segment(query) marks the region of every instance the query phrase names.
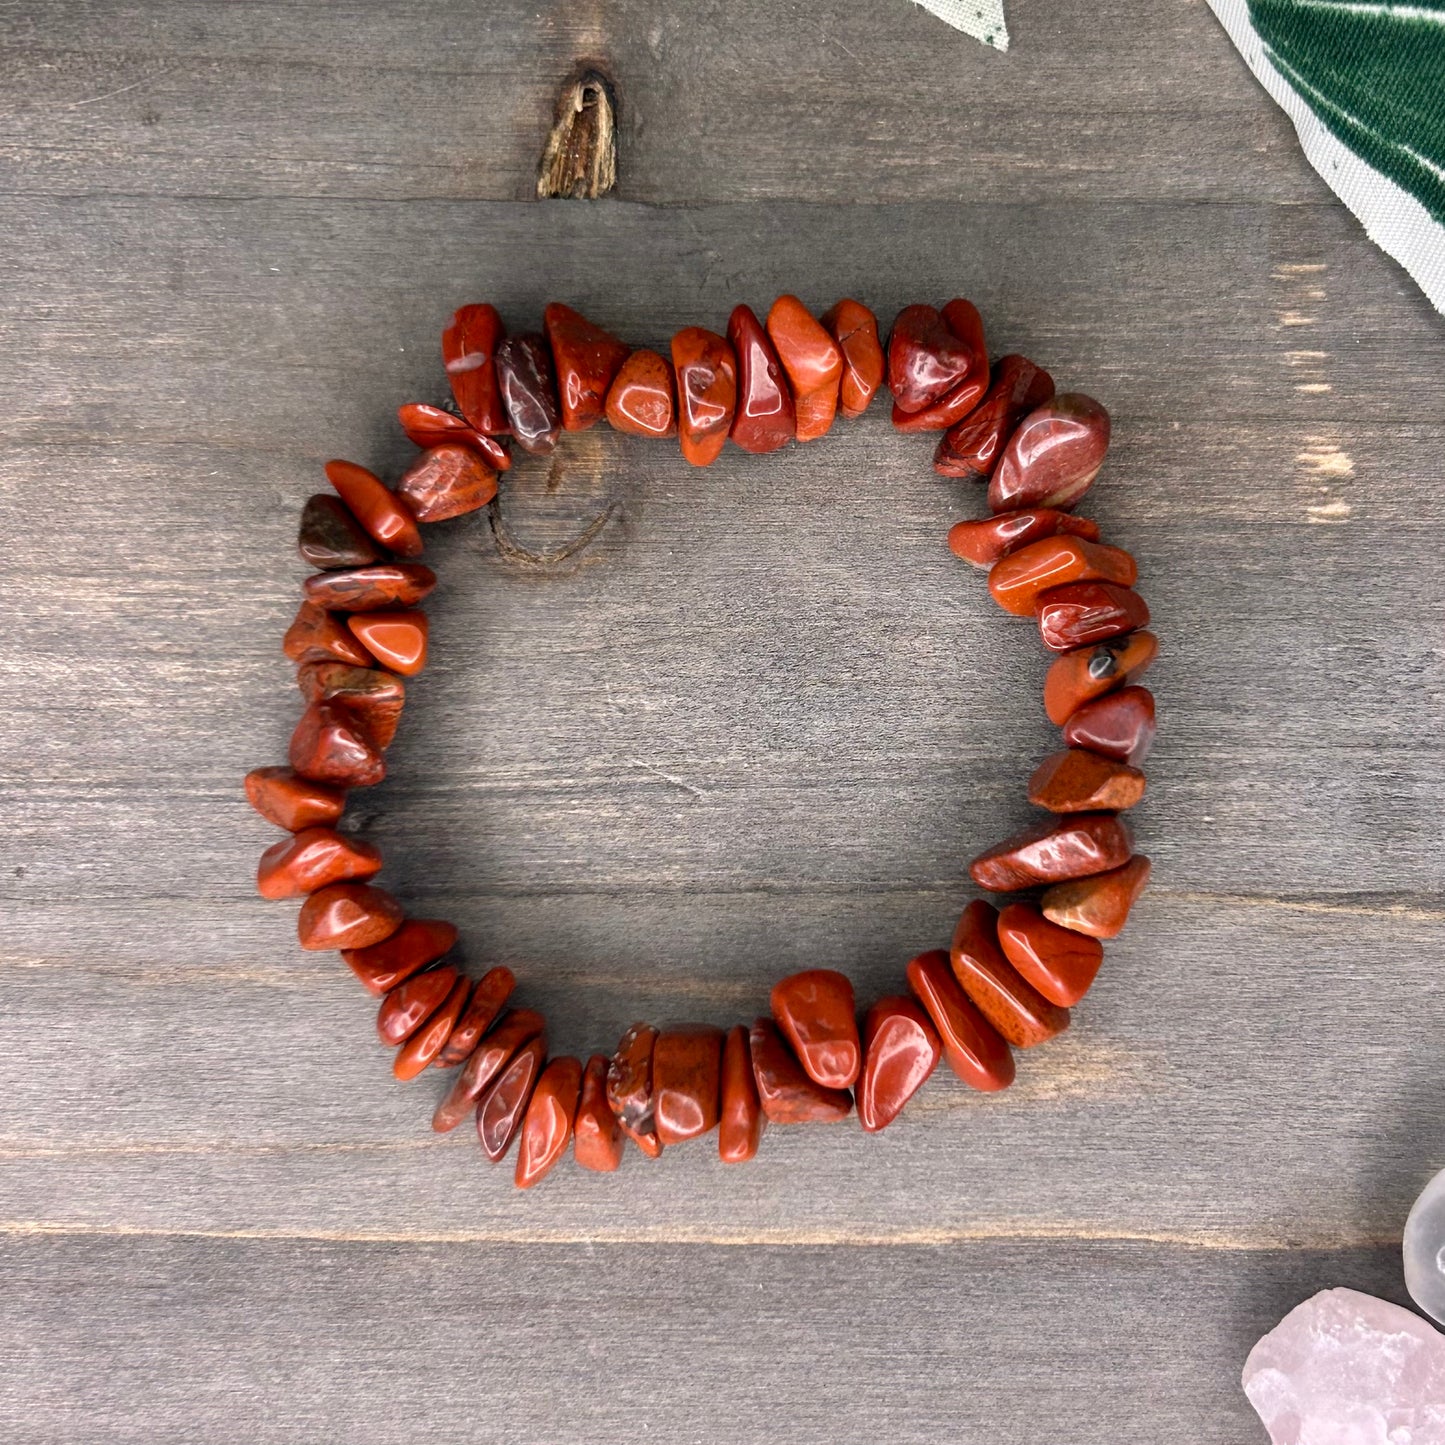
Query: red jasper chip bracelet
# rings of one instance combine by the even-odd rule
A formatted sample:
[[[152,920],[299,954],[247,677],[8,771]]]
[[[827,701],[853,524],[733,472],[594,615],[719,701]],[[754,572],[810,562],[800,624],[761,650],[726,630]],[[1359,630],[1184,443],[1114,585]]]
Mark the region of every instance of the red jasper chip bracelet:
[[[854,1110],[869,1133],[888,1126],[942,1060],[970,1088],[996,1092],[1014,1081],[1015,1055],[1063,1032],[1150,875],[1123,814],[1144,796],[1143,762],[1156,729],[1153,695],[1138,683],[1158,650],[1129,553],[1101,542],[1097,525],[1073,513],[1101,469],[1110,434],[1106,410],[1083,394],[1056,394],[1049,373],[1018,354],[988,360],[981,317],[968,300],[903,308],[884,346],[873,312],[847,299],[816,319],[795,296],[779,297],[762,322],[745,304],[731,312],[725,335],[690,326],[672,338],[669,354],[633,349],[561,303],[546,307],[543,333],[508,334],[495,307],[473,304],[457,311],[441,342],[456,411],[421,403],[401,406],[398,419],[421,453],[391,489],[358,464],[332,460],[324,469],[334,492],[311,496],[302,511],[298,550],[315,571],[284,642],[306,705],[290,744],[288,767],[260,767],[244,780],[250,803],[287,835],[262,854],[256,888],[267,899],[302,898],[297,928],[303,949],[338,950],[366,989],[381,999],[376,1027],[404,1081],[430,1068],[457,1070],[431,1121],[442,1132],[473,1116],[482,1150],[496,1163],[517,1137],[516,1184],[535,1185],[571,1147],[578,1165],[602,1173],[619,1168],[629,1139],[646,1156],[717,1130],[720,1159],[733,1164],[754,1157],[766,1125],[840,1121]],[[908,991],[872,1001],[860,1027],[852,983],[837,970],[807,969],[773,987],[769,1014],[735,1027],[632,1025],[610,1056],[549,1057],[546,1018],[513,1002],[514,974],[500,965],[473,982],[446,958],[458,935],[450,922],[414,918],[372,881],[384,861],[376,847],[338,830],[349,789],[381,782],[410,679],[425,667],[429,637],[422,603],[437,579],[421,561],[425,526],[490,504],[515,447],[534,455],[550,454],[563,434],[606,422],[625,434],[677,440],[688,463],[710,465],[728,440],[756,454],[824,437],[838,416],[858,417],[886,382],[898,431],[940,433],[933,464],[940,475],[985,483],[991,516],[953,526],[948,546],[987,574],[990,593],[1007,613],[1034,619],[1053,660],[1044,683],[1044,708],[1065,744],[1034,770],[1027,796],[1046,816],[973,860],[972,880],[995,894],[1042,889],[1035,901],[970,902],[948,947],[914,957],[904,971]]]

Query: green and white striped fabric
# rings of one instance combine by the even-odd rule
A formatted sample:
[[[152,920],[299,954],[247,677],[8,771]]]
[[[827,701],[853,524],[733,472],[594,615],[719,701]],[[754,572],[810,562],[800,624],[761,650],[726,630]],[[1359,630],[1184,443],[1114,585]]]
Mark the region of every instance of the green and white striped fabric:
[[[1330,186],[1363,223],[1371,238],[1405,267],[1439,311],[1445,312],[1445,0],[1414,0],[1407,4],[1376,3],[1372,0],[1208,0],[1257,77],[1293,120],[1307,157]]]

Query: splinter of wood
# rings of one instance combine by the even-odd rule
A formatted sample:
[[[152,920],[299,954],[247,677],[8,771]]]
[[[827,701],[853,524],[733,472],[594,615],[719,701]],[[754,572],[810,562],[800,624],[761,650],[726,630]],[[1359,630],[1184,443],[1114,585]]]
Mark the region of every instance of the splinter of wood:
[[[610,80],[597,68],[588,65],[573,72],[563,86],[557,101],[554,125],[548,137],[539,168],[537,195],[539,199],[564,198],[594,199],[612,192],[616,184],[616,92]]]

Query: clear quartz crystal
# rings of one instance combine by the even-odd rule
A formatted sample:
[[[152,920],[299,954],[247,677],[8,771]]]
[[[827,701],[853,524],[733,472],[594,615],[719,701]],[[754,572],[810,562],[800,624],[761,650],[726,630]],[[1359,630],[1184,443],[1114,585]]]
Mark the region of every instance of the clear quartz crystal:
[[[1436,1320],[1445,1323],[1445,1170],[1433,1177],[1415,1201],[1406,1223],[1403,1242],[1404,1273],[1409,1294],[1419,1308]]]

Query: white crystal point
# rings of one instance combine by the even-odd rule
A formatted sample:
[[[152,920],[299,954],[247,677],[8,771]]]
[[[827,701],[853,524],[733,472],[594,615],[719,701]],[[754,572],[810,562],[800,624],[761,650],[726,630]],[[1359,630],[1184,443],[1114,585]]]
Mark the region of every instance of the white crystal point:
[[[1412,1206],[1404,1231],[1403,1256],[1406,1285],[1413,1300],[1425,1313],[1445,1324],[1445,1170],[1431,1179]]]
[[[1445,1445],[1445,1336],[1407,1309],[1362,1293],[1339,1287],[1320,1292],[1294,1309],[1253,1347],[1243,1370],[1243,1389],[1268,1430],[1273,1445]]]

